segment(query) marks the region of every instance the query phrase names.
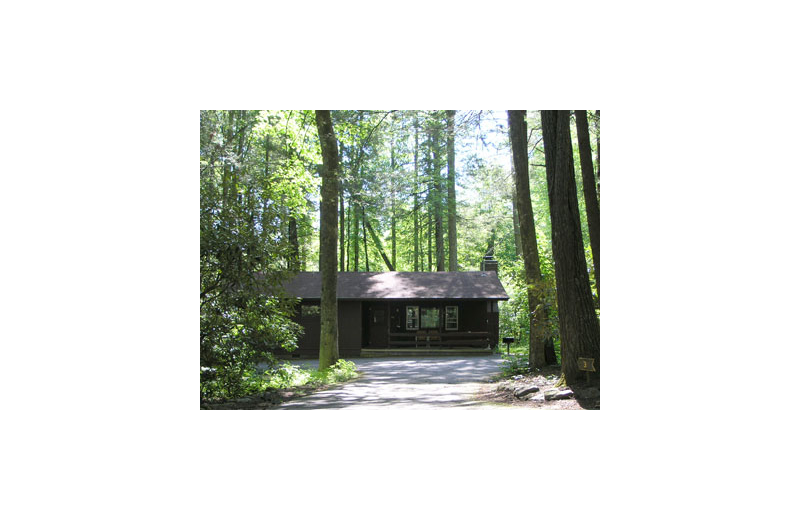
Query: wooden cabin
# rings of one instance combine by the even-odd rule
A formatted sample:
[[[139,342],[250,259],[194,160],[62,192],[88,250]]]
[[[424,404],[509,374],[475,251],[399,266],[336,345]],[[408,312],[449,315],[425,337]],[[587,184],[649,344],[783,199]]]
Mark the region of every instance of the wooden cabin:
[[[429,350],[466,349],[485,351],[498,344],[499,338],[498,301],[509,299],[497,275],[496,262],[489,260],[482,262],[483,271],[441,272],[339,272],[337,286],[339,338],[339,354],[343,357],[355,357],[383,350],[395,352],[402,349],[425,349]],[[285,283],[284,287],[289,294],[301,299],[295,319],[304,327],[305,333],[298,339],[299,348],[291,354],[296,357],[315,357],[319,355],[321,277],[319,272],[301,272]]]

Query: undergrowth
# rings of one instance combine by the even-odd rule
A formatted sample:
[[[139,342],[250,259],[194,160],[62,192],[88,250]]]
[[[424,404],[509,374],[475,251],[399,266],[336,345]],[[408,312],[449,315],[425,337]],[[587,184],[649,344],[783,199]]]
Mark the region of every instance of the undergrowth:
[[[270,390],[281,389],[287,389],[302,386],[321,386],[350,380],[357,377],[356,365],[350,361],[340,359],[332,366],[324,370],[307,369],[287,362],[260,374],[255,371],[246,372],[242,380],[245,388],[245,394],[253,394]]]

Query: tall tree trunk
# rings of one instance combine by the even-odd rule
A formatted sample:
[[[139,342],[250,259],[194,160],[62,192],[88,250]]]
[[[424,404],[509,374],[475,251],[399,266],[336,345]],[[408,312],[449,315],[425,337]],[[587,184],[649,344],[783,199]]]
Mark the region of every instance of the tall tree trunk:
[[[234,130],[234,111],[228,111],[228,123],[225,128],[224,135],[224,148],[225,156],[223,159],[223,177],[222,181],[223,189],[222,205],[223,209],[223,215],[227,218],[228,215],[227,210],[230,206],[230,185],[232,180],[233,170],[233,164],[230,158],[227,157],[233,138]]]
[[[294,216],[290,216],[288,222],[288,236],[290,245],[290,249],[288,261],[288,270],[294,272],[299,270],[299,246],[297,228],[297,221]]]
[[[354,202],[354,197],[351,195],[350,203],[352,208],[353,222],[353,233],[351,237],[351,243],[353,244],[354,254],[354,258],[353,271],[358,272],[359,270],[359,209],[358,204]]]
[[[372,238],[376,248],[384,261],[387,267],[391,271],[395,271],[395,267],[386,254],[383,247],[380,239],[374,230],[370,223],[369,219],[364,218],[364,221],[366,228],[369,232]]]
[[[316,111],[316,120],[322,152],[323,163],[320,212],[320,232],[321,318],[319,368],[323,370],[334,364],[339,359],[338,340],[337,270],[337,194],[338,161],[337,142],[329,111]]]
[[[365,271],[370,272],[369,260],[368,253],[368,245],[366,225],[367,216],[362,206],[361,210],[362,220],[362,225],[364,245]]]
[[[391,263],[394,267],[396,264],[396,226],[395,203],[396,198],[395,175],[395,164],[394,145],[394,141],[392,141],[391,154],[391,160],[390,164],[391,168],[391,215],[390,219],[391,229]],[[390,270],[394,271],[394,268],[390,266]],[[381,250],[381,254],[383,255],[382,248],[378,248]]]
[[[510,140],[511,141],[515,175],[515,194],[519,223],[520,241],[525,269],[529,312],[529,362],[531,367],[540,368],[546,365],[544,346],[546,331],[545,314],[542,302],[542,280],[530,192],[528,165],[527,131],[525,118],[526,112],[522,110],[508,110]]]
[[[447,169],[448,173],[447,182],[448,195],[447,199],[448,213],[449,271],[458,271],[457,233],[456,224],[456,204],[455,181],[455,160],[454,137],[455,129],[454,124],[456,111],[452,110],[447,110]]]
[[[350,201],[347,206],[346,226],[347,226],[346,234],[347,244],[345,248],[345,252],[347,253],[347,256],[345,264],[345,271],[350,271],[350,262],[351,256],[349,252],[350,242],[350,230],[352,215],[352,204]]]
[[[583,188],[592,255],[595,279],[599,303],[600,291],[600,212],[595,185],[594,170],[587,114],[585,110],[576,110],[575,115],[582,176],[583,182]]]
[[[341,178],[339,181],[339,271],[345,271],[345,255],[346,247],[345,234],[346,220],[344,196],[344,183]],[[339,152],[338,159],[339,165],[343,164],[344,146],[340,146],[338,152]]]
[[[515,257],[519,257],[522,251],[521,243],[520,238],[520,232],[519,219],[516,200],[516,194],[512,194],[511,201],[512,199],[512,215],[514,236],[515,248]]]
[[[573,158],[569,111],[543,111],[541,116],[545,151],[547,180],[551,218],[553,259],[555,264],[562,365],[562,373],[567,384],[571,385],[583,381],[578,362],[579,357],[594,359],[595,372],[590,372],[590,382],[599,385],[600,365],[600,343],[599,324],[593,304],[586,264],[580,221]]]
[[[595,124],[596,144],[596,149],[597,157],[596,161],[597,165],[597,169],[596,173],[597,177],[597,187],[598,199],[599,201],[600,185],[599,187],[600,177],[600,110],[596,110]]]
[[[433,231],[433,220],[429,209],[427,215],[427,236],[428,248],[427,252],[428,262],[428,271],[433,271],[433,249],[432,245]]]
[[[435,221],[434,228],[435,236],[436,258],[436,271],[445,271],[444,262],[443,220],[443,210],[442,206],[443,192],[440,161],[439,156],[439,130],[437,121],[432,137],[433,156],[432,175],[434,191],[433,205]]]
[[[419,184],[418,161],[418,124],[417,117],[415,114],[414,122],[415,136],[414,153],[414,173],[415,177],[414,188],[414,202],[413,209],[414,231],[414,271],[419,273],[420,267],[419,263],[420,253],[420,246],[419,205]]]

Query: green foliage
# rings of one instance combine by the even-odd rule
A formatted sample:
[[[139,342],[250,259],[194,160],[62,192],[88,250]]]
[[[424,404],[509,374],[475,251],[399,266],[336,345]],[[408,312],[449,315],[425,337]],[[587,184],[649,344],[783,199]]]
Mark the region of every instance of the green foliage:
[[[301,328],[291,320],[294,303],[280,292],[280,282],[285,276],[292,250],[286,237],[290,218],[297,219],[300,231],[311,226],[305,217],[308,192],[314,188],[314,182],[306,166],[316,158],[311,151],[312,141],[303,141],[298,118],[314,120],[299,112],[296,116],[248,111],[202,111],[200,117],[200,316],[201,398],[234,397],[249,391],[249,375],[257,359],[274,362],[271,352],[277,349],[290,351],[296,348],[296,338]],[[282,123],[280,132],[267,122]]]
[[[297,365],[286,362],[278,366],[274,366],[260,374],[253,370],[246,370],[241,377],[241,395],[249,395],[259,393],[271,389],[286,389],[304,386],[316,386],[328,385],[351,380],[358,376],[356,365],[350,361],[340,359],[333,365],[324,370],[309,370]]]
[[[504,354],[502,355],[503,361],[501,365],[502,377],[505,378],[521,374],[526,374],[530,372],[529,360],[528,357],[527,352],[523,353],[513,353],[509,355]]]

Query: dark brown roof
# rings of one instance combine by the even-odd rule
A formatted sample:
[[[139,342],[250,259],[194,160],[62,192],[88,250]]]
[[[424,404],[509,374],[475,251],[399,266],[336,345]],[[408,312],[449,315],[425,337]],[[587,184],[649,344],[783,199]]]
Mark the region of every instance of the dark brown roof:
[[[495,271],[466,271],[464,272],[338,272],[337,298],[343,300],[408,299],[478,299],[505,300],[509,299]],[[288,293],[299,298],[312,299],[320,299],[321,277],[319,272],[301,272],[285,283],[284,287]]]

